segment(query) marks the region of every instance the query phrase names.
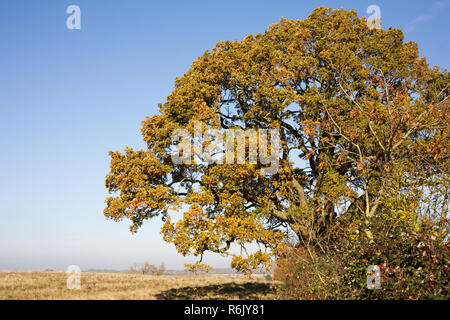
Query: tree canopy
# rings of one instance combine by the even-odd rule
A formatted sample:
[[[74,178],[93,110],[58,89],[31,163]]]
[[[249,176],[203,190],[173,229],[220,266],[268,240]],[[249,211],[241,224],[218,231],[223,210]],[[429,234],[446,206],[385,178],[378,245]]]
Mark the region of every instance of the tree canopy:
[[[130,219],[132,232],[136,232],[145,220],[159,216],[164,222],[161,232],[165,241],[172,243],[181,254],[202,257],[206,251],[233,256],[232,266],[243,271],[270,265],[271,254],[279,250],[290,232],[296,235],[299,244],[320,244],[320,239],[341,218],[358,216],[368,221],[379,211],[401,214],[435,213],[446,216],[448,210],[449,134],[449,89],[450,77],[447,71],[429,67],[425,58],[419,56],[417,43],[404,41],[402,31],[397,29],[370,29],[365,18],[358,18],[356,11],[336,10],[321,7],[316,9],[304,20],[282,20],[268,28],[264,33],[246,36],[242,41],[222,41],[193,62],[189,70],[175,81],[175,88],[160,106],[160,114],[147,117],[142,123],[142,135],[149,149],[111,152],[111,168],[105,183],[111,196],[106,199],[105,216],[117,220]],[[199,121],[203,124],[203,129],[277,129],[280,138],[279,167],[275,174],[261,174],[265,166],[260,163],[173,163],[172,156],[174,143],[171,133],[180,128],[194,134],[194,123]],[[260,250],[238,254],[230,252],[231,244],[244,248],[251,243],[259,245]],[[174,211],[179,211],[182,219],[174,220]],[[368,228],[362,233],[372,236]],[[200,142],[205,146],[210,142],[206,140]]]

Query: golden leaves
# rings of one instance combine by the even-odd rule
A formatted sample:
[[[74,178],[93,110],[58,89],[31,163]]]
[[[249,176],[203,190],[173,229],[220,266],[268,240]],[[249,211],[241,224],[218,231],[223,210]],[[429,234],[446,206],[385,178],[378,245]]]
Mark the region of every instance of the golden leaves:
[[[332,217],[339,201],[354,201],[362,191],[376,197],[387,176],[390,183],[404,174],[410,179],[416,174],[426,178],[425,172],[446,172],[448,161],[448,73],[429,69],[424,59],[419,59],[416,45],[403,43],[401,31],[392,29],[368,32],[365,19],[359,19],[354,11],[317,8],[307,19],[294,21],[285,19],[273,25],[263,34],[249,35],[242,41],[223,41],[193,62],[191,68],[175,82],[175,88],[160,107],[161,114],[145,118],[141,131],[149,150],[139,152],[127,147],[124,153],[111,151],[111,169],[106,178],[106,186],[113,196],[106,199],[105,215],[113,219],[131,219],[133,232],[147,219],[160,214],[165,220],[161,230],[164,240],[173,243],[180,253],[200,255],[207,251],[228,254],[231,242],[244,246],[255,241],[275,249],[284,241],[284,234],[276,226],[280,223],[288,224],[300,234],[302,229],[314,234],[315,225],[296,221],[293,216],[311,216],[313,220],[325,213]],[[209,128],[272,128],[280,130],[283,148],[279,171],[271,177],[261,177],[259,164],[192,164],[175,165],[170,161],[171,133],[178,128],[193,132],[196,119],[202,121]],[[246,272],[260,265],[269,265],[271,253],[257,252],[245,257],[237,254],[233,259],[233,266]],[[304,195],[297,198],[290,185],[293,178],[298,180]],[[183,217],[172,222],[169,209],[183,209]],[[301,211],[295,204],[300,199],[308,204]],[[203,265],[198,263],[193,269],[203,269]]]

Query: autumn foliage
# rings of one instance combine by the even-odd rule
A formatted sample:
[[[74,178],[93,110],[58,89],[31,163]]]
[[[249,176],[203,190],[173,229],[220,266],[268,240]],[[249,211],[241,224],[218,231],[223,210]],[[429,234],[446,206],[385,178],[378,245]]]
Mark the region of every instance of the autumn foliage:
[[[142,134],[148,148],[144,151],[126,148],[124,152],[111,152],[111,169],[106,178],[106,185],[111,195],[106,201],[105,215],[114,220],[129,219],[133,233],[148,219],[159,217],[165,222],[160,233],[183,255],[192,254],[201,258],[206,251],[233,256],[232,267],[245,272],[262,266],[270,268],[274,255],[285,255],[289,244],[321,252],[339,226],[345,226],[345,233],[375,241],[371,220],[384,215],[415,220],[420,215],[446,216],[448,210],[449,164],[449,75],[447,71],[429,67],[425,58],[420,58],[417,43],[403,41],[403,32],[397,29],[369,29],[365,20],[352,11],[317,8],[304,20],[282,20],[268,28],[264,33],[246,36],[242,41],[222,41],[193,62],[189,70],[175,81],[175,88],[160,107],[160,114],[148,117],[142,123]],[[184,129],[193,134],[195,121],[202,121],[204,129],[277,129],[280,133],[281,146],[279,171],[272,175],[262,175],[263,164],[212,164],[201,162],[175,164],[171,159],[174,143],[170,135],[177,129]],[[246,252],[245,247],[256,243],[260,249]],[[234,245],[241,248],[241,253],[230,250]],[[198,263],[192,267],[206,267]]]

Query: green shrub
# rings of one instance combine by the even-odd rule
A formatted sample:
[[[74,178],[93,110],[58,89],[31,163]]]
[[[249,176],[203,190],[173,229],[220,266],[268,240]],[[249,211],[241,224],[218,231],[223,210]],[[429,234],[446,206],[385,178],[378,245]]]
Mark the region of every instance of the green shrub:
[[[343,232],[336,232],[326,246],[321,246],[321,250],[302,247],[292,249],[278,260],[275,278],[284,282],[279,291],[279,297],[285,299],[450,299],[449,289],[450,269],[448,235],[448,220],[443,219],[434,223],[428,220],[416,221],[412,219],[401,219],[378,216],[371,219],[370,223],[363,221],[356,223],[356,231],[348,235],[348,226],[338,226]],[[372,265],[379,266],[381,273],[381,286],[378,290],[367,288],[368,268]],[[372,237],[366,236],[369,229]]]

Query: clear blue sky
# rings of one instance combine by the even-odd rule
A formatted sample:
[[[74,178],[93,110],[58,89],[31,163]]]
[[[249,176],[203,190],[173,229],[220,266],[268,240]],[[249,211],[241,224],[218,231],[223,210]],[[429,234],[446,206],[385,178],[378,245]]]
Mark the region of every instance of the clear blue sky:
[[[357,10],[359,16],[367,16],[366,9],[371,3],[380,6],[383,29],[390,26],[406,30],[406,40],[417,41],[422,56],[426,56],[430,64],[448,68],[450,47],[449,28],[450,1],[281,1],[129,1],[55,0],[51,1],[1,0],[0,6],[0,269],[37,270],[48,268],[63,270],[70,265],[78,265],[84,270],[91,268],[123,269],[134,263],[146,260],[158,264],[163,261],[169,269],[182,268],[185,261],[193,261],[177,254],[174,248],[161,240],[159,219],[148,222],[135,236],[129,233],[128,222],[118,223],[106,219],[102,213],[106,194],[104,178],[109,168],[108,150],[121,150],[127,145],[137,148],[144,148],[140,134],[140,123],[146,116],[157,113],[157,102],[163,102],[173,88],[173,79],[187,71],[192,61],[221,40],[241,40],[246,34],[261,32],[281,18],[303,19],[318,5]],[[81,9],[81,30],[67,30],[66,25],[66,7],[76,3]],[[209,255],[205,261],[218,267],[228,266],[227,260]]]

